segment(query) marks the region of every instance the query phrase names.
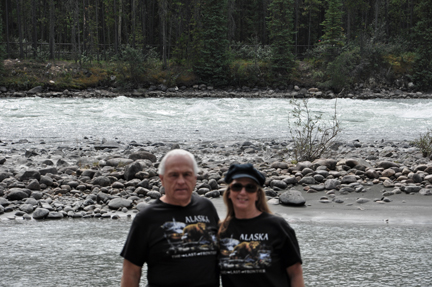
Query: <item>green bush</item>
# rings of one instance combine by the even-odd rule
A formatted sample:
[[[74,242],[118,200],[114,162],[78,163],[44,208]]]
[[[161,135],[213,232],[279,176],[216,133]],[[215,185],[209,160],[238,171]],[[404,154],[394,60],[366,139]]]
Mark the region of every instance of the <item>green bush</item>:
[[[429,158],[432,159],[432,130],[430,129],[424,134],[420,134],[419,138],[413,141],[413,144],[421,150],[423,157]]]
[[[295,107],[288,117],[288,124],[291,137],[294,144],[293,153],[294,157],[297,162],[304,161],[312,161],[321,157],[335,141],[340,131],[339,120],[337,119],[336,108],[337,101],[335,103],[334,114],[329,122],[324,122],[322,119],[322,114],[318,115],[313,115],[311,109],[309,108],[307,98],[300,102],[294,99],[292,99],[289,103]],[[291,120],[293,120],[294,124],[291,124]]]

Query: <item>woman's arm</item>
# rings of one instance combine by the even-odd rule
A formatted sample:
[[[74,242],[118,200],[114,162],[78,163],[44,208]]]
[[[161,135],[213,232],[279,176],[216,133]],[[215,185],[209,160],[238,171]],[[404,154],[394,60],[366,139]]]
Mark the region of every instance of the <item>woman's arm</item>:
[[[299,263],[295,263],[297,264],[292,265],[287,268],[287,272],[290,279],[291,287],[303,287],[305,286],[303,276],[302,265]]]

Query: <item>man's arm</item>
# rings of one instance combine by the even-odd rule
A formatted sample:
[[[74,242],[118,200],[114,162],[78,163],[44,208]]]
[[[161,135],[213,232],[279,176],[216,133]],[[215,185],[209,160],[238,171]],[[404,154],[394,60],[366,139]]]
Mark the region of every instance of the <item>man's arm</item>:
[[[136,265],[129,261],[125,259],[124,258],[123,267],[123,273],[121,281],[121,287],[138,287],[140,282],[142,267]]]
[[[290,279],[291,287],[303,287],[305,286],[304,283],[303,275],[302,266],[300,263],[297,263],[293,265],[288,267],[287,270],[288,275]]]

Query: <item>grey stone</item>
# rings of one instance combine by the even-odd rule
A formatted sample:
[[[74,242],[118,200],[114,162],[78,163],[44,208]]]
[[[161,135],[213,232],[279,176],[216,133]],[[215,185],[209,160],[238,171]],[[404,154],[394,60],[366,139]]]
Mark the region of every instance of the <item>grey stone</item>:
[[[38,191],[33,191],[31,195],[31,197],[32,197],[37,200],[42,199],[43,195],[43,193]]]
[[[23,204],[19,206],[19,209],[24,212],[28,214],[32,213],[34,209],[33,205],[31,204]]]
[[[136,152],[129,155],[129,159],[130,159],[134,161],[140,159],[145,159],[149,160],[154,163],[154,162],[158,161],[157,160],[156,156],[151,153],[144,151],[138,151],[140,152]]]
[[[340,186],[341,182],[339,180],[335,179],[327,179],[324,183],[324,185],[325,189],[330,190],[332,189],[336,189]]]
[[[86,170],[82,170],[82,172],[80,176],[86,176],[92,179],[95,175],[97,172],[96,170],[88,169],[84,169]]]
[[[216,180],[214,179],[209,180],[209,183],[208,183],[211,189],[214,190],[218,189],[219,187],[219,186]]]
[[[315,184],[316,182],[314,178],[315,177],[310,176],[306,176],[302,178],[299,182],[301,184]]]
[[[28,91],[27,90],[27,94],[32,94],[41,93],[42,91],[42,86],[37,86],[33,88]]]
[[[288,167],[289,167],[287,163],[283,162],[275,162],[271,164],[272,169],[273,168],[288,169]]]
[[[1,205],[0,206],[0,214],[3,214],[5,212],[5,208]]]
[[[199,195],[203,195],[209,192],[211,190],[208,188],[202,187],[198,189],[197,188],[197,192]]]
[[[127,180],[131,180],[135,178],[135,174],[141,171],[142,169],[142,167],[140,163],[138,162],[134,162],[127,166],[126,167],[124,173],[124,178]]]
[[[36,208],[36,209],[33,213],[33,215],[32,215],[34,219],[43,219],[47,217],[49,213],[49,210],[42,208]]]
[[[287,184],[297,184],[297,178],[295,177],[286,177],[288,178],[284,178],[283,181]]]
[[[44,168],[39,170],[39,172],[41,175],[45,175],[49,173],[52,174],[58,174],[58,171],[56,167],[50,167],[48,168]]]
[[[31,180],[29,184],[27,186],[28,189],[33,190],[40,190],[40,185],[38,180],[36,179],[32,179],[34,180]]]
[[[110,195],[107,194],[102,192],[99,192],[97,195],[97,201],[100,202],[105,202],[109,200],[110,199]]]
[[[25,198],[27,198],[31,195],[31,191],[27,189],[19,188],[11,188],[8,193],[6,198],[9,200],[21,200]]]
[[[321,184],[317,185],[311,185],[310,188],[313,189],[317,191],[323,191],[325,188],[325,186]]]
[[[64,213],[54,211],[50,211],[52,212],[49,212],[46,218],[49,219],[60,219],[64,217],[63,214]]]
[[[52,178],[46,175],[42,175],[44,176],[41,176],[39,183],[42,184],[46,185],[47,186],[52,186],[54,181],[53,180]]]
[[[283,190],[287,188],[287,183],[281,180],[272,180],[270,186],[274,188],[274,187],[281,188],[279,189]]]
[[[122,208],[124,207],[129,208],[132,206],[132,200],[121,198],[115,198],[111,200],[110,200],[108,204],[108,206],[109,208],[117,210],[117,209]]]
[[[105,176],[101,176],[97,177],[92,180],[92,184],[94,185],[98,185],[102,187],[110,186],[111,184],[111,182],[109,178]]]
[[[415,186],[409,185],[404,187],[404,191],[407,193],[418,193],[421,189],[421,187],[419,186]]]
[[[395,163],[387,161],[381,161],[383,162],[379,162],[377,165],[378,168],[382,168],[387,169],[393,167],[399,167],[399,165]]]
[[[31,179],[35,179],[40,180],[41,175],[39,171],[35,170],[26,170],[26,171],[18,173],[17,178],[21,181],[25,181]]]
[[[342,178],[341,183],[343,183],[347,184],[356,182],[357,180],[355,175],[346,175]]]
[[[120,166],[125,166],[133,162],[134,161],[130,159],[120,158],[112,158],[114,159],[110,159],[106,160],[106,165],[115,167]]]
[[[415,173],[414,175],[413,173],[412,179],[414,183],[420,183],[424,180],[423,179],[420,174]]]
[[[161,193],[157,191],[153,190],[152,190],[148,192],[147,195],[148,196],[153,199],[157,199],[161,197]]]
[[[421,190],[420,188],[419,194],[422,195],[429,196],[427,195],[432,195],[432,191],[430,189],[426,188],[422,188]]]
[[[279,194],[277,192],[272,189],[267,189],[263,191],[266,193],[264,194],[267,194],[265,195],[271,197],[275,197]]]
[[[0,197],[0,206],[6,206],[10,205],[10,203],[6,198]]]
[[[370,200],[366,198],[358,198],[356,201],[356,203],[362,204],[365,203],[369,202]]]
[[[29,198],[27,198],[24,203],[26,204],[37,205],[38,203],[38,202],[35,198],[31,197]],[[33,197],[33,194],[32,195]]]
[[[281,204],[288,205],[297,206],[301,206],[305,205],[306,202],[302,195],[300,191],[294,189],[290,189],[292,190],[289,190],[280,195],[279,200]]]
[[[218,190],[212,190],[214,191],[210,191],[206,193],[205,194],[204,196],[208,198],[219,198],[220,196],[220,194]]]
[[[6,172],[0,172],[0,182],[1,182],[5,179],[13,176],[13,174]]]

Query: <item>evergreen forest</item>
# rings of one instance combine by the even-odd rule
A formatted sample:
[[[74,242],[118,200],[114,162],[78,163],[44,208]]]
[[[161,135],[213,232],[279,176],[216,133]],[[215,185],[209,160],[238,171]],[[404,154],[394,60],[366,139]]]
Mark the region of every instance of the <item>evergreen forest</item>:
[[[17,59],[29,66],[41,63],[60,62],[80,68],[63,70],[59,85],[83,88],[109,81],[110,75],[116,75],[117,82],[126,87],[142,87],[163,83],[168,86],[202,84],[217,86],[281,87],[294,84],[339,90],[361,86],[381,87],[404,86],[403,82],[413,82],[416,90],[428,90],[432,88],[432,0],[172,0],[2,0],[0,4],[0,56],[4,59]],[[6,84],[26,87],[45,81],[41,76],[15,70],[16,78]],[[0,80],[7,82],[11,74],[5,73],[6,61],[0,65]],[[82,71],[89,75],[86,83],[73,80]]]

